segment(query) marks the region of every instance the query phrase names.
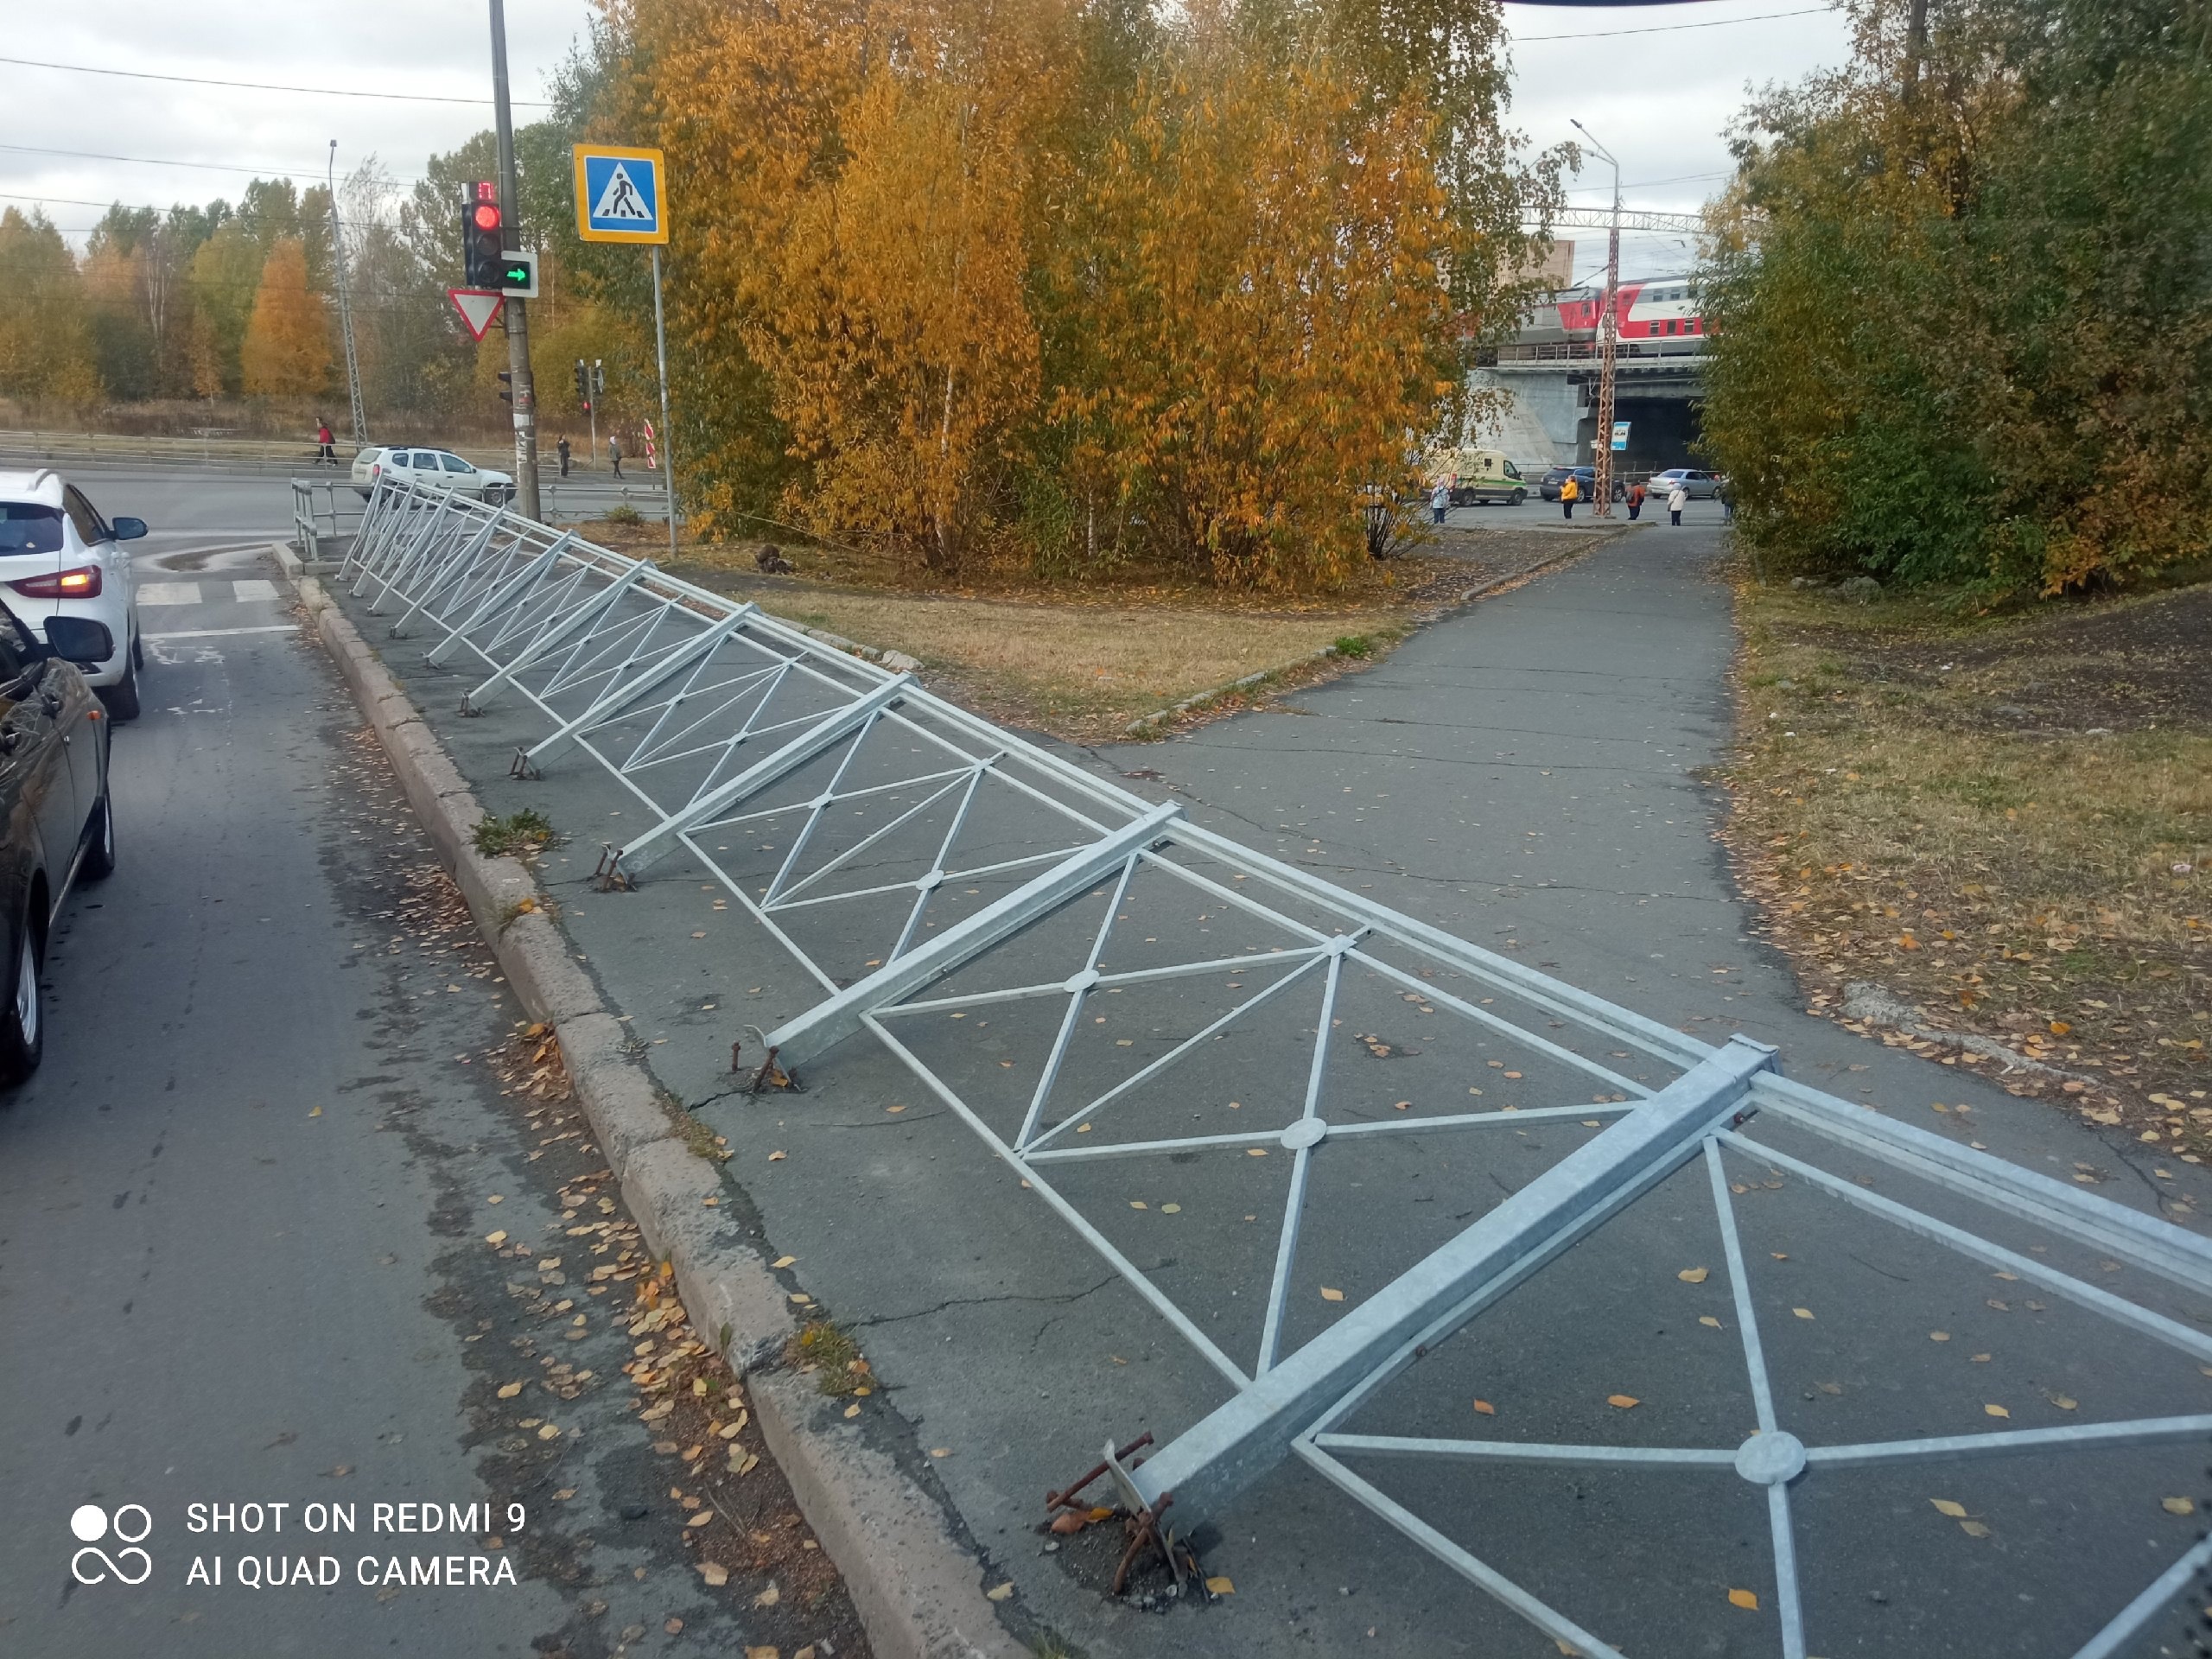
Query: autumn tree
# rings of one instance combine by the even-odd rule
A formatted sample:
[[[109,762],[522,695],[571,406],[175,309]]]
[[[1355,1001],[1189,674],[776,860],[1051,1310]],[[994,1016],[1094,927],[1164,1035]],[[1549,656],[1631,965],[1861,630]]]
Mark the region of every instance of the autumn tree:
[[[309,289],[305,251],[300,238],[285,236],[273,244],[264,266],[241,349],[242,386],[248,394],[296,397],[319,392],[327,385],[331,366],[328,321],[322,296]]]
[[[1926,51],[1907,59],[1904,0],[1858,0],[1854,58],[1845,67],[1757,101],[1738,135],[1739,173],[1715,220],[1721,237],[1707,278],[1713,360],[1705,417],[1707,446],[1738,480],[1742,525],[1777,567],[2030,594],[2126,582],[2202,554],[2212,498],[2212,9],[2200,0],[1961,0],[1936,5]]]
[[[101,395],[81,279],[73,256],[52,223],[37,209],[28,216],[10,207],[0,213],[0,394],[88,404]]]

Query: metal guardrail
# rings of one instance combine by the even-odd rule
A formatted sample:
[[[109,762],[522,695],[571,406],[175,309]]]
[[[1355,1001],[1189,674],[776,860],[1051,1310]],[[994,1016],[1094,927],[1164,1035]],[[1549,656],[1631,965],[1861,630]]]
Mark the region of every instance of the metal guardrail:
[[[758,1039],[760,1087],[783,1083],[863,1031],[885,1047],[1213,1369],[1228,1397],[1142,1462],[1109,1449],[1101,1467],[1164,1549],[1293,1458],[1540,1630],[1592,1659],[1620,1656],[1588,1624],[1481,1558],[1386,1486],[1394,1466],[1669,1471],[1747,1482],[1764,1507],[1777,1651],[1806,1659],[1808,1594],[1834,1512],[1801,1501],[1841,1470],[2040,1454],[2077,1497],[2101,1491],[2070,1453],[2205,1440],[2212,1414],[2185,1408],[2057,1426],[1819,1443],[1789,1427],[1759,1319],[1774,1294],[1743,1242],[1739,1195],[1794,1183],[1841,1219],[1863,1217],[2066,1305],[2178,1359],[2177,1390],[2211,1367],[2212,1244],[2177,1227],[1778,1075],[1772,1051],[1740,1038],[1712,1046],[1223,836],[938,698],[911,677],[842,654],[758,610],[512,512],[383,481],[339,575],[390,637],[423,639],[430,664],[474,665],[464,714],[518,698],[535,713],[512,772],[548,778],[580,753],[647,810],[647,823],[601,857],[601,883],[620,889],[680,853],[780,943],[823,988],[812,1007]],[[1714,1230],[1753,1429],[1736,1442],[1649,1446],[1391,1431],[1400,1378],[1479,1334],[1510,1294],[1576,1248],[1617,1235],[1662,1188]],[[1332,1318],[1294,1294],[1317,1222],[1349,1201],[1332,1160],[1382,1158],[1410,1184],[1543,1131],[1578,1144]],[[1118,1169],[1272,1156],[1279,1184],[1243,1217],[1274,1241],[1234,1322],[1222,1313],[1230,1268],[1131,1243]],[[2073,1648],[2078,1659],[2106,1659],[2162,1613],[2212,1558],[2212,1539],[2187,1549]],[[2126,1295],[2091,1277],[2090,1260],[2154,1281]],[[1421,1043],[1385,1040],[1383,1018],[1411,1022]],[[1872,1189],[1868,1168],[1886,1170],[1913,1201]]]
[[[294,504],[295,543],[305,563],[313,567],[334,556],[358,530],[369,505],[366,498],[349,482],[330,478],[295,478],[290,480]]]
[[[111,464],[135,461],[261,473],[289,474],[314,465],[317,447],[310,437],[264,439],[196,435],[109,434],[29,429],[0,431],[0,455],[12,464],[65,465],[72,463]],[[497,448],[438,444],[482,465],[499,467],[508,454]],[[341,467],[351,467],[352,453],[342,455]]]

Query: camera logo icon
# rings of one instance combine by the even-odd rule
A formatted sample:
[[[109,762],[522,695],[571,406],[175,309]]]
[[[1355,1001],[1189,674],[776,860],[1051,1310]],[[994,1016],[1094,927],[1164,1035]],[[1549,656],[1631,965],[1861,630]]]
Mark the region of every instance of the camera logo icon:
[[[88,1586],[104,1583],[111,1576],[116,1582],[134,1586],[146,1582],[152,1572],[150,1555],[137,1547],[151,1532],[151,1514],[142,1505],[129,1503],[118,1508],[111,1517],[100,1505],[87,1503],[76,1508],[68,1520],[71,1532],[82,1546],[72,1557],[71,1571],[77,1582]],[[111,1535],[121,1547],[112,1557],[99,1545]]]

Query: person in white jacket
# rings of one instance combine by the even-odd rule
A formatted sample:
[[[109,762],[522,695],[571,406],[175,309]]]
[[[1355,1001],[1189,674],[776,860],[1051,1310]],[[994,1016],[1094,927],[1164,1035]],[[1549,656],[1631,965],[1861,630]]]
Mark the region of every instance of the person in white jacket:
[[[1681,481],[1677,480],[1671,483],[1667,499],[1671,524],[1675,526],[1680,526],[1681,520],[1681,512],[1688,501],[1687,492]]]

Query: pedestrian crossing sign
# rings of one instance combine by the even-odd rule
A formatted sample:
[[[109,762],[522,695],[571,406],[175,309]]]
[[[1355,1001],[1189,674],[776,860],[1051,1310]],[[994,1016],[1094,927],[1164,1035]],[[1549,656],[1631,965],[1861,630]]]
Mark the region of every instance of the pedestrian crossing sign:
[[[665,164],[660,149],[578,144],[573,149],[577,233],[583,241],[665,245],[669,240],[662,185]]]

